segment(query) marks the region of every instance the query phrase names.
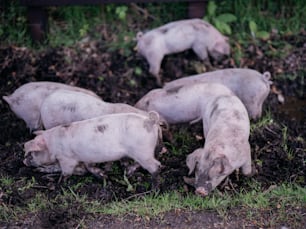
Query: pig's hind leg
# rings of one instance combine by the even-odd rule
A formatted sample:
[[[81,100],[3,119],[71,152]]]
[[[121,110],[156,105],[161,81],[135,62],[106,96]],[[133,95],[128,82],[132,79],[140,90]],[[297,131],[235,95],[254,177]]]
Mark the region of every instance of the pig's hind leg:
[[[159,185],[159,174],[161,166],[161,163],[157,160],[154,157],[154,150],[153,152],[148,154],[145,153],[141,154],[137,154],[141,156],[137,156],[132,158],[137,161],[142,167],[148,171],[149,171],[152,176],[152,189],[158,189]],[[146,155],[153,155],[151,156],[144,156]]]
[[[254,174],[255,170],[255,169],[252,168],[252,165],[251,160],[249,160],[241,167],[243,175],[248,176],[252,176]]]
[[[95,164],[85,164],[86,169],[96,177],[96,178],[101,179],[107,178],[107,177],[102,170],[103,169],[101,169],[97,167],[95,167]]]
[[[75,172],[75,168],[77,167],[79,163],[78,161],[73,159],[74,158],[63,157],[62,158],[58,158],[58,161],[60,165],[62,171],[62,175],[64,178],[64,180]]]

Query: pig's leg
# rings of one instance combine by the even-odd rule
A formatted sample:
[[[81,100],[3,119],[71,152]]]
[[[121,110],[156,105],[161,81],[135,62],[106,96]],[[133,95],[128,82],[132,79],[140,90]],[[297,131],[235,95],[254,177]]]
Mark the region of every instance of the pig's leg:
[[[251,160],[249,160],[241,167],[242,169],[242,173],[247,176],[251,176],[253,175],[255,171],[253,171],[252,167]]]
[[[149,57],[147,59],[149,63],[150,67],[149,72],[156,77],[157,81],[158,84],[161,85],[161,79],[159,73],[162,60],[163,59],[163,55],[157,52],[153,53],[149,53]]]
[[[244,163],[241,168],[242,169],[242,173],[247,176],[249,176],[253,175],[253,172],[255,173],[255,168],[254,170],[252,173],[252,164],[251,153],[250,153],[251,151],[249,143],[248,142],[245,146],[245,149],[247,153],[246,152],[246,157],[244,161]]]
[[[104,172],[99,168],[94,166],[94,164],[85,164],[86,169],[96,177],[96,178],[101,179],[108,177],[104,174]]]
[[[135,158],[136,161],[145,169],[149,171],[152,175],[157,172],[158,172],[160,165],[161,165],[159,161],[158,162],[155,158],[151,157],[153,158]]]
[[[74,172],[76,167],[78,166],[79,162],[73,159],[74,158],[61,157],[63,158],[58,158],[59,163],[62,171],[62,174],[64,177],[72,175]]]
[[[59,164],[57,163],[49,165],[44,165],[36,168],[35,170],[43,173],[57,173],[61,172],[61,168]]]
[[[196,44],[193,44],[192,48],[193,50],[196,54],[201,60],[206,60],[208,57],[207,47],[198,42],[194,43]]]
[[[145,169],[150,172],[150,173],[152,176],[152,187],[153,189],[157,189],[159,185],[159,172],[161,165],[159,161],[154,158],[154,151],[149,153],[146,153],[145,150],[143,154],[141,154],[141,153],[134,157],[132,158],[135,160]],[[149,156],[146,156],[147,155]]]

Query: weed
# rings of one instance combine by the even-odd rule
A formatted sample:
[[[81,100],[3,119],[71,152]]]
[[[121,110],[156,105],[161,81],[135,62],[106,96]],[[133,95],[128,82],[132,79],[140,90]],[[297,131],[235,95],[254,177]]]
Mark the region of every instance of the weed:
[[[207,15],[203,18],[207,21],[213,24],[220,32],[225,34],[230,35],[232,34],[232,29],[230,24],[236,21],[237,21],[237,19],[235,15],[230,13],[225,13],[218,15],[216,15],[217,6],[215,2],[216,1],[209,1],[207,8]]]
[[[0,186],[4,188],[8,188],[12,186],[11,185],[14,183],[14,179],[10,177],[1,175],[0,182]]]
[[[273,124],[274,120],[273,119],[270,111],[267,111],[264,116],[263,116],[258,120],[255,122],[251,123],[250,130],[252,132],[253,132],[257,129],[259,129],[266,126],[270,124]]]

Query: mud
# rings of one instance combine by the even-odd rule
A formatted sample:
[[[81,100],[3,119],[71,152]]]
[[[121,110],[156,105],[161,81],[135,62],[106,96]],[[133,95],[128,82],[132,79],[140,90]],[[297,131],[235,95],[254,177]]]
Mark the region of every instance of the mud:
[[[234,67],[247,67],[255,69],[261,72],[270,71],[273,77],[274,85],[285,98],[285,103],[281,105],[276,94],[271,92],[264,105],[264,114],[268,114],[272,117],[267,125],[257,127],[251,132],[250,141],[252,152],[252,158],[257,172],[251,179],[241,175],[231,174],[229,183],[217,187],[221,192],[225,190],[235,192],[241,188],[249,189],[248,182],[252,179],[267,188],[272,185],[293,182],[302,186],[306,186],[305,171],[306,126],[305,121],[306,108],[305,101],[305,85],[303,80],[306,74],[306,70],[302,66],[306,66],[306,34],[302,33],[294,38],[289,36],[272,38],[272,45],[274,40],[282,39],[291,44],[293,48],[282,58],[272,53],[275,49],[263,41],[257,45],[251,44],[243,48],[245,55],[237,65],[232,57],[222,62],[213,62],[209,65],[203,65],[191,51],[165,57],[162,65],[163,81],[166,82],[183,76],[195,74],[204,69],[210,70]],[[151,89],[158,87],[153,76],[148,73],[148,66],[145,60],[132,51],[132,55],[125,57],[120,50],[110,53],[104,43],[100,40],[90,40],[68,48],[55,48],[42,51],[37,51],[13,46],[0,48],[0,96],[8,95],[24,83],[35,81],[55,81],[86,88],[92,90],[108,102],[121,102],[133,105],[139,99]],[[124,167],[121,162],[114,162],[110,168],[106,168],[108,179],[104,181],[98,180],[89,174],[82,176],[72,176],[66,182],[58,184],[59,174],[52,176],[37,172],[32,168],[26,167],[22,162],[24,154],[23,149],[23,143],[34,137],[26,127],[25,123],[12,113],[5,101],[0,100],[0,173],[2,177],[8,177],[14,180],[8,195],[1,196],[0,201],[11,206],[24,206],[29,198],[33,197],[38,190],[46,194],[50,199],[55,198],[66,188],[81,183],[76,194],[81,195],[87,195],[91,199],[97,199],[103,203],[128,198],[133,195],[151,190],[151,177],[146,170],[140,169],[128,179],[134,189],[128,189],[128,185],[124,180]],[[193,188],[184,184],[183,177],[189,173],[185,163],[186,155],[203,145],[202,127],[199,123],[194,125],[174,125],[170,127],[170,135],[164,134],[164,142],[167,152],[158,154],[157,159],[164,165],[161,173],[160,192],[183,189],[185,193],[193,193]],[[39,215],[41,227],[50,227],[65,228],[66,223],[74,218],[82,218],[80,206],[70,206],[70,213],[65,209],[52,209]],[[37,185],[24,192],[17,191],[34,177]],[[135,68],[142,68],[142,74],[136,74]],[[284,75],[294,75],[296,79],[284,78]],[[141,225],[154,226],[150,224]]]

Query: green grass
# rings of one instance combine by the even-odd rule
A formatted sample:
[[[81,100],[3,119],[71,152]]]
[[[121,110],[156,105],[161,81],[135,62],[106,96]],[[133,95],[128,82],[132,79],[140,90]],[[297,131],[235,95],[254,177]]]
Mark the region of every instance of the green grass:
[[[255,130],[266,126],[273,123],[274,121],[273,119],[270,111],[266,111],[268,112],[265,112],[261,118],[255,122],[251,122],[250,131],[251,133],[255,131]]]
[[[133,38],[139,29],[149,29],[170,21],[186,18],[187,14],[187,3],[149,3],[147,4],[130,5],[116,4],[108,4],[100,6],[86,6],[48,7],[50,29],[47,42],[41,46],[69,46],[89,35],[96,38],[101,38],[101,31],[98,29],[101,25],[106,26],[111,40],[106,43],[111,43],[110,47],[127,49],[130,45],[132,36]],[[223,14],[232,14],[238,19],[230,24],[234,35],[244,39],[251,37],[250,23],[256,26],[257,32],[266,32],[271,33],[272,30],[282,34],[298,33],[301,29],[305,29],[306,21],[304,14],[306,11],[306,3],[302,0],[289,0],[280,2],[276,0],[271,1],[265,0],[254,1],[238,0],[232,1],[220,1],[216,2],[216,16]],[[31,46],[31,40],[27,32],[26,9],[20,6],[17,0],[6,2],[5,10],[0,13],[0,38],[3,44],[9,44]],[[123,38],[130,37],[126,40]]]
[[[293,184],[283,184],[279,186],[273,186],[265,191],[257,182],[253,181],[248,186],[248,191],[242,189],[238,192],[232,193],[225,192],[221,193],[216,190],[212,194],[205,198],[199,197],[191,193],[186,194],[176,191],[164,193],[153,192],[142,196],[135,196],[134,199],[115,201],[105,205],[98,200],[91,200],[85,195],[79,195],[72,188],[62,189],[62,193],[51,199],[47,198],[46,194],[38,191],[32,198],[28,199],[24,206],[14,206],[2,203],[0,206],[0,221],[6,221],[17,220],[30,213],[33,214],[49,209],[67,209],[76,208],[82,211],[86,214],[109,214],[118,216],[122,216],[128,214],[143,217],[157,217],[161,216],[165,213],[174,210],[213,210],[222,215],[233,209],[237,209],[252,210],[254,215],[258,211],[271,211],[278,209],[278,215],[282,217],[287,217],[284,213],[289,207],[298,208],[305,208],[306,204],[306,189]]]
[[[278,204],[285,206],[291,205],[294,206],[305,206],[306,202],[306,191],[304,188],[290,184],[285,184],[276,187],[271,190],[264,190],[257,184],[252,184],[254,190],[250,191],[243,191],[243,190],[236,194],[220,193],[216,191],[206,198],[202,198],[192,194],[182,195],[181,193],[175,192],[160,194],[155,193],[142,197],[135,198],[133,201],[116,201],[106,205],[101,208],[97,206],[98,207],[91,209],[92,213],[115,214],[115,215],[130,214],[134,214],[140,216],[147,216],[154,217],[174,209],[197,210],[210,210],[223,211],[230,208],[241,207],[252,209],[268,209],[279,208]]]

